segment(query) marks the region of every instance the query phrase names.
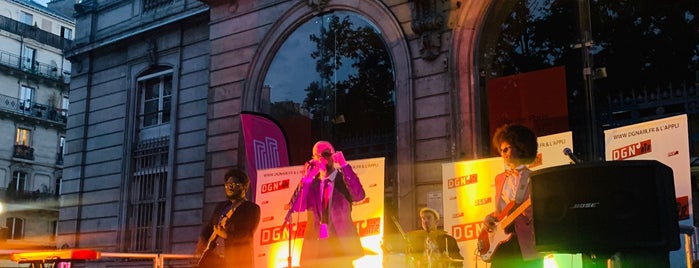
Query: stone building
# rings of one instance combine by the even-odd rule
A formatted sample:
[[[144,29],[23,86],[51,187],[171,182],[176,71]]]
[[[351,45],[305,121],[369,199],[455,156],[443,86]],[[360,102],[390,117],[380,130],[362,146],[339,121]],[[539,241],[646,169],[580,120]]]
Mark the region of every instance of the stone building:
[[[30,249],[54,247],[58,212],[58,197],[64,160],[63,155],[65,144],[69,86],[71,65],[63,53],[70,45],[74,28],[74,20],[54,10],[31,1],[15,0],[2,0],[0,4],[0,134],[0,202],[3,208],[0,212],[1,248]]]
[[[673,79],[623,87],[605,82],[606,72],[621,68],[609,60],[604,68],[591,65],[593,52],[599,54],[605,47],[590,50],[589,25],[580,22],[592,15],[576,5],[546,7],[564,23],[537,31],[545,37],[557,36],[563,40],[525,40],[515,37],[539,36],[533,32],[512,37],[504,34],[520,10],[541,10],[542,1],[329,0],[278,0],[256,1],[234,0],[134,0],[128,1],[90,0],[76,4],[76,37],[69,56],[73,64],[62,197],[57,245],[96,248],[106,251],[192,253],[203,215],[209,215],[214,203],[224,198],[220,178],[228,167],[244,167],[245,160],[239,114],[244,110],[267,114],[276,119],[289,136],[291,162],[298,165],[308,159],[312,143],[320,139],[330,140],[351,159],[386,156],[386,216],[396,216],[405,229],[418,228],[416,209],[441,199],[441,163],[493,156],[489,143],[490,116],[487,82],[494,78],[565,65],[566,91],[558,101],[568,103],[564,118],[551,118],[544,114],[523,119],[542,128],[539,133],[573,130],[576,146],[590,159],[599,158],[600,129],[680,113],[688,113],[694,123],[697,64],[690,62],[689,72]],[[610,88],[595,98],[585,98],[595,82],[598,88]],[[541,42],[538,51],[528,45]],[[532,91],[543,101],[548,96]],[[590,110],[590,102],[597,104],[597,110]],[[658,102],[644,101],[656,95]]]

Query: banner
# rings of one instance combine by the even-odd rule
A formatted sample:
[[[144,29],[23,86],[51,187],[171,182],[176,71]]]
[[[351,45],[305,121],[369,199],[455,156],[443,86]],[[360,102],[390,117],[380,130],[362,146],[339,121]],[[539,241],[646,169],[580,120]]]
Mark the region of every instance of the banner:
[[[489,137],[493,135],[495,128],[506,123],[517,123],[529,127],[541,136],[563,132],[569,130],[568,121],[568,106],[565,67],[561,66],[495,78],[487,81],[488,93],[489,124],[490,128]]]
[[[617,128],[604,131],[606,157],[607,161],[618,160],[656,160],[672,168],[674,177],[675,189],[678,205],[680,225],[693,226],[690,161],[689,152],[688,124],[686,114]],[[679,267],[686,266],[684,247],[684,240],[679,250],[670,253],[671,267]]]
[[[303,174],[304,167],[302,165],[288,167],[258,170],[257,174],[258,182],[256,190],[257,202],[261,209],[261,221],[254,236],[255,256],[255,268],[269,268],[288,267],[288,257],[291,256],[292,266],[298,267],[306,221],[306,212],[292,213],[291,228],[291,236],[289,236],[288,228],[284,228],[284,219],[287,214],[289,202]],[[380,267],[383,255],[381,248],[381,241],[383,237],[384,215],[384,158],[370,158],[372,159],[355,160],[347,161],[359,177],[366,194],[365,199],[354,204],[352,210],[352,218],[356,225],[366,256],[354,261],[355,267]]]
[[[250,177],[250,189],[256,189],[257,181],[257,170],[273,168],[275,167],[288,166],[289,162],[286,139],[283,132],[274,120],[264,115],[245,111],[240,114],[246,155],[247,165],[247,170]],[[254,191],[250,200],[257,200]]]
[[[496,175],[504,171],[504,163],[501,157],[490,158],[443,164],[442,168],[443,180],[443,192],[444,230],[452,235],[457,241],[462,255],[465,259],[463,267],[487,267],[477,254],[477,241],[478,235],[484,224],[483,220],[485,216],[495,210],[494,200],[495,188],[494,179]],[[564,148],[572,148],[572,131],[540,137],[537,140],[539,144],[537,158],[528,168],[534,170],[561,165],[570,164],[570,160],[563,152]]]

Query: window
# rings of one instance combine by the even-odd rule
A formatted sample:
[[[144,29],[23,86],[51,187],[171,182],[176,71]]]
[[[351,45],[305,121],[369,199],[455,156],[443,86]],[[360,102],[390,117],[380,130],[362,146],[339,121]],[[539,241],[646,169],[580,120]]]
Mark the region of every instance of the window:
[[[23,238],[24,234],[24,220],[20,218],[12,217],[8,217],[6,220],[6,225],[5,225],[8,229],[8,235],[7,239],[14,240],[19,240]]]
[[[19,17],[19,21],[25,24],[29,25],[33,25],[33,15],[29,13],[22,11],[20,11]]]
[[[61,187],[62,177],[57,177],[55,181],[55,188],[54,193],[56,197],[60,196],[61,191]]]
[[[65,152],[65,149],[66,139],[64,136],[60,136],[59,139],[57,155],[56,164],[59,165],[63,165],[63,160]]]
[[[19,145],[29,147],[31,146],[31,130],[24,128],[17,128],[16,138],[15,145]]]
[[[27,180],[28,175],[26,172],[22,171],[14,171],[12,174],[12,178],[9,183],[7,187],[7,196],[11,198],[20,197],[24,194],[25,185]]]
[[[20,97],[20,108],[24,111],[30,111],[31,109],[32,104],[32,100],[34,93],[34,88],[29,87],[25,86],[21,86]]]
[[[129,224],[127,232],[128,246],[127,252],[158,252],[162,250],[167,232],[165,219],[168,194],[166,188],[169,175],[167,170],[169,153],[168,154],[169,137],[148,140],[139,142],[136,149],[133,153],[133,164],[134,168],[130,182],[129,212],[127,221]]]
[[[51,232],[50,241],[54,241],[58,234],[57,231],[57,227],[58,221],[51,221]]]
[[[35,68],[35,63],[36,49],[29,47],[25,46],[22,55],[23,60],[22,63],[22,68],[25,70],[34,70]]]
[[[64,154],[66,138],[63,136],[62,135],[59,139],[59,143],[58,152],[60,156],[63,156]]]
[[[141,105],[140,110],[141,127],[149,127],[169,123],[170,117],[172,86],[172,71],[165,71],[139,78],[138,84],[140,100]]]
[[[60,107],[61,116],[67,116],[67,112],[69,107],[69,97],[67,96],[62,96],[61,109]]]
[[[143,3],[143,10],[147,12],[155,9],[172,3],[174,1],[172,0],[144,0]]]
[[[354,12],[336,11],[312,18],[295,30],[280,47],[267,72],[261,92],[260,112],[268,114],[279,122],[288,139],[296,141],[289,149],[291,165],[307,162],[307,150],[318,140],[330,140],[338,148],[356,148],[345,152],[352,158],[364,158],[382,156],[395,160],[395,85],[393,64],[380,31],[372,22]]]
[[[72,39],[72,29],[64,27],[61,27],[61,36],[65,39]]]
[[[493,1],[492,10],[482,24],[484,28],[480,32],[478,48],[474,50],[477,70],[480,75],[479,88],[481,115],[488,115],[490,106],[488,99],[494,79],[501,79],[554,67],[565,66],[565,84],[567,92],[568,118],[549,122],[530,121],[536,126],[569,124],[574,137],[574,147],[593,155],[595,146],[603,148],[604,142],[601,130],[660,118],[672,115],[687,113],[689,122],[695,122],[699,112],[695,107],[699,82],[699,41],[696,30],[699,26],[695,1],[606,0],[590,1],[594,3],[580,10],[580,1],[554,1],[532,0],[506,1]],[[690,127],[690,154],[695,157],[699,152],[696,127]],[[541,98],[548,97],[537,90],[527,94]],[[515,100],[508,100],[508,105],[519,107]],[[590,158],[605,157],[602,149],[599,154]],[[537,129],[537,135],[550,135]],[[590,125],[594,118],[596,125]]]

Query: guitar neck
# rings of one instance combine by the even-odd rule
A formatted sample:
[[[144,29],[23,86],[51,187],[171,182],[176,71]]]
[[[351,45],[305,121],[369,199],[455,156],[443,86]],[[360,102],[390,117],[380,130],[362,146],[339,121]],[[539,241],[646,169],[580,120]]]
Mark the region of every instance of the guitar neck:
[[[524,202],[518,207],[513,212],[500,222],[500,225],[503,229],[510,225],[513,221],[529,207],[531,206],[531,199],[528,199]]]

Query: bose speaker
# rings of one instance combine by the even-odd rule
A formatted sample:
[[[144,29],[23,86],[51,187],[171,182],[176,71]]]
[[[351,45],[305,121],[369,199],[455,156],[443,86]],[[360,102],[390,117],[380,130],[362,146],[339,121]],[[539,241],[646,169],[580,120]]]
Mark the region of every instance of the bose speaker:
[[[678,216],[672,168],[654,160],[626,160],[624,161],[594,162],[560,166],[534,171],[531,176],[531,195],[536,247],[541,252],[580,253],[604,253],[625,252],[637,250],[676,250],[680,248]]]

